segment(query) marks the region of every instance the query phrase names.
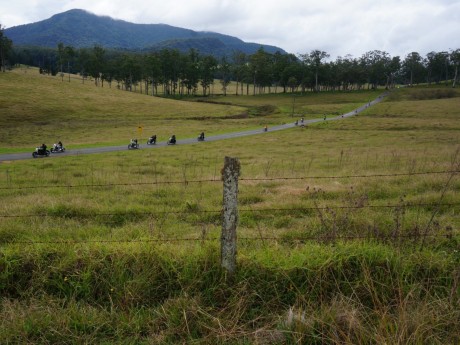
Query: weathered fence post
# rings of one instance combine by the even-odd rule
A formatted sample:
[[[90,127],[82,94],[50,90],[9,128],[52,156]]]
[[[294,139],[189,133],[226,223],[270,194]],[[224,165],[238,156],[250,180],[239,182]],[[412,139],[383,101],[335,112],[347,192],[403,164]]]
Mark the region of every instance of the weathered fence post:
[[[240,164],[238,158],[225,157],[224,166],[222,171],[223,189],[223,206],[221,242],[221,265],[230,275],[234,273],[236,269],[237,236],[236,232],[238,219],[237,197],[238,193],[238,179],[240,171]]]

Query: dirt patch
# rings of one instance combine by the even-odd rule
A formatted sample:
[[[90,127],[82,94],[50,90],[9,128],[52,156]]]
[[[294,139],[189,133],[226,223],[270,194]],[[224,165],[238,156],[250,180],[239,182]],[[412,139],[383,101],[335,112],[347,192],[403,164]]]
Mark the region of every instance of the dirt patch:
[[[188,117],[184,119],[191,120],[199,120],[197,121],[216,119],[244,119],[249,117],[248,113],[241,113],[239,114],[229,115],[216,117],[210,116],[204,116]]]
[[[409,95],[409,99],[416,100],[421,100],[440,99],[457,97],[460,95],[455,91],[457,90],[449,89],[437,89],[433,90],[418,90],[415,92],[411,92]]]
[[[272,114],[276,111],[277,108],[273,105],[259,105],[261,106],[252,107],[248,110],[249,114],[253,116],[266,116]]]

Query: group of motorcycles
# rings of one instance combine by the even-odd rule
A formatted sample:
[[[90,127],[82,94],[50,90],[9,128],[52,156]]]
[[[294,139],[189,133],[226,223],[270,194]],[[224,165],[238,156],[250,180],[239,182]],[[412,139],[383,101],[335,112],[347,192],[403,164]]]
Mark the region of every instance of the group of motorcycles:
[[[61,142],[53,144],[53,146],[49,151],[44,143],[40,147],[36,147],[35,151],[32,154],[33,158],[46,157],[47,157],[52,153],[61,153],[65,152],[65,147],[63,146]]]
[[[52,153],[60,153],[65,152],[65,148],[60,141],[58,144],[54,143],[52,149],[48,150],[46,145],[44,144],[36,148],[32,155],[35,158],[44,157],[48,157]],[[139,149],[140,147],[137,139],[131,139],[129,146],[128,144],[128,149]],[[155,145],[157,141],[157,136],[153,134],[147,141],[147,145]],[[167,145],[175,145],[177,141],[175,135],[173,135],[167,140]],[[205,141],[205,136],[203,131],[197,138],[198,141]]]
[[[137,139],[131,139],[131,141],[129,145],[128,144],[128,149],[138,149],[141,147],[140,146]],[[155,145],[157,141],[157,137],[158,136],[154,135],[147,140],[147,145]],[[166,144],[169,145],[175,145],[177,141],[175,135],[173,135],[167,140]],[[198,141],[204,141],[205,137],[204,132],[202,132],[197,138]]]

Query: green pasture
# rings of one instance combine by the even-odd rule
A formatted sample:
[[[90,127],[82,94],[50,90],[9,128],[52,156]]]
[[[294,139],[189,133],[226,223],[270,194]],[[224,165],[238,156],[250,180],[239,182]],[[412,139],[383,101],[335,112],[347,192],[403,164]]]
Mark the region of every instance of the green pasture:
[[[459,342],[460,307],[460,176],[460,92],[440,86],[395,89],[387,99],[355,117],[235,139],[139,150],[0,163],[0,339],[7,344],[31,343],[198,344],[454,344]],[[43,141],[50,143],[61,139],[69,148],[126,143],[142,124],[145,137],[153,131],[163,140],[173,131],[179,138],[193,137],[203,129],[208,135],[283,123],[302,117],[306,119],[347,112],[377,97],[382,91],[343,92],[195,98],[180,101],[136,94],[89,83],[66,82],[25,69],[0,74],[0,113],[0,142],[1,152],[26,151]],[[239,183],[238,272],[230,279],[219,266],[222,195],[221,171],[225,155],[239,158],[242,169]]]
[[[60,140],[70,148],[127,144],[130,138],[136,137],[142,141],[156,133],[160,141],[166,140],[173,133],[179,138],[192,138],[202,131],[209,135],[275,125],[294,121],[299,118],[319,118],[326,114],[337,115],[351,110],[376,97],[382,91],[367,91],[345,94],[337,93],[332,99],[324,95],[309,93],[302,95],[263,95],[255,97],[245,96],[219,96],[204,98],[192,98],[197,102],[181,101],[144,95],[134,92],[123,91],[116,88],[114,82],[110,89],[106,83],[104,87],[98,87],[88,79],[84,83],[74,78],[69,82],[60,78],[39,74],[37,69],[22,69],[0,75],[0,112],[5,115],[0,118],[0,152],[27,152],[43,142],[49,145]]]

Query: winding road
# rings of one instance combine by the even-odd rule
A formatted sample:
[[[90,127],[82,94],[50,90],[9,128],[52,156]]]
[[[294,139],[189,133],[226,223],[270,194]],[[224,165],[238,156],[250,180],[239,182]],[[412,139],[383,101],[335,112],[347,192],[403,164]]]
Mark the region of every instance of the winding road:
[[[51,154],[48,158],[53,158],[78,155],[100,153],[120,151],[124,151],[127,150],[127,145],[121,146],[114,146],[67,150],[62,153]],[[378,103],[383,100],[388,93],[384,93],[375,99],[350,112],[346,113],[342,115],[328,118],[305,120],[303,124],[305,125],[319,122],[339,120],[357,115],[369,107]],[[265,132],[259,128],[255,130],[252,130],[228,133],[212,136],[207,136],[206,141],[208,142],[241,137],[259,134],[263,134]],[[32,152],[24,153],[2,154],[0,156],[0,162],[29,159],[33,159]],[[296,123],[288,123],[282,125],[274,126],[269,128],[268,132],[283,130],[296,127]],[[188,139],[178,140],[177,143],[179,145],[197,143],[197,138],[190,138]],[[148,148],[155,148],[167,146],[166,142],[157,142],[157,145],[149,145],[143,144],[141,149]]]

